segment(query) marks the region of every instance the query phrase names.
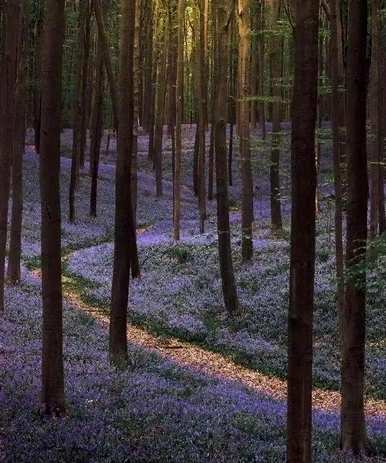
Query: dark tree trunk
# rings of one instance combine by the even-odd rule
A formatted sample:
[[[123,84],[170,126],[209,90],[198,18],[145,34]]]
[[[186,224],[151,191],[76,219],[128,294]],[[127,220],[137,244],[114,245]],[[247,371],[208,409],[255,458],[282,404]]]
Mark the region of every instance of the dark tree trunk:
[[[90,135],[91,139],[90,152],[91,183],[90,202],[90,216],[95,217],[97,216],[97,201],[98,185],[99,165],[101,146],[103,131],[103,100],[104,76],[103,49],[99,34],[98,35],[98,40],[96,62],[96,76],[93,106],[92,110]]]
[[[240,36],[239,45],[239,96],[240,100],[239,107],[239,125],[241,174],[242,182],[242,253],[243,263],[251,260],[253,256],[253,222],[254,218],[253,203],[253,184],[251,160],[250,137],[250,104],[248,100],[251,88],[250,79],[250,46],[251,48],[250,10],[251,4],[249,0],[238,0],[238,10],[239,32]]]
[[[15,127],[13,147],[13,155],[11,179],[12,187],[12,200],[11,221],[9,251],[8,261],[7,276],[8,281],[12,284],[17,284],[20,280],[21,271],[20,267],[21,261],[21,242],[22,226],[23,204],[23,158],[25,146],[26,124],[26,88],[25,75],[26,77],[25,54],[25,18],[23,22],[24,10],[20,16],[19,41],[21,50],[19,53],[17,66],[17,74]]]
[[[229,213],[228,180],[226,135],[227,115],[227,99],[228,79],[226,78],[228,69],[228,59],[229,29],[232,16],[234,12],[234,6],[232,0],[215,0],[215,6],[217,29],[216,34],[217,48],[215,70],[216,99],[215,122],[216,179],[217,191],[217,209],[219,257],[224,301],[226,309],[230,315],[236,315],[239,311],[239,305],[233,267],[231,244]]]
[[[4,310],[4,299],[5,265],[8,224],[8,215],[10,191],[10,180],[12,156],[14,152],[15,145],[16,101],[18,59],[20,52],[20,38],[19,33],[21,26],[21,12],[22,2],[18,0],[7,1],[5,8],[5,30],[3,60],[1,69],[0,86],[0,312]]]
[[[345,109],[344,95],[341,90],[344,86],[343,49],[341,23],[340,0],[330,0],[330,13],[331,31],[330,46],[331,68],[332,90],[332,119],[333,141],[334,175],[335,197],[335,237],[337,292],[337,302],[338,324],[339,333],[341,333],[343,304],[344,304],[344,256],[343,233],[343,178],[341,165],[343,160],[345,140],[344,132],[345,118]]]
[[[41,229],[42,298],[43,302],[43,337],[42,360],[42,400],[44,412],[49,415],[61,415],[65,412],[64,395],[62,314],[61,247],[60,172],[61,93],[61,80],[64,33],[64,0],[46,0],[46,7],[42,48],[42,102],[40,172],[41,200],[41,212],[42,216]]]
[[[346,263],[348,273],[359,262],[365,259],[365,248],[367,237],[367,219],[368,185],[366,141],[366,101],[368,72],[366,51],[367,45],[367,3],[356,0],[349,0],[349,9],[347,63],[347,118],[348,188]],[[348,279],[346,286],[343,320],[342,385],[341,425],[341,443],[343,450],[359,454],[364,452],[366,447],[366,436],[364,406],[365,331],[366,285],[366,272],[361,272],[354,280]]]
[[[110,327],[110,360],[113,365],[124,367],[127,362],[127,317],[130,271],[137,273],[137,269],[134,263],[137,256],[136,241],[132,210],[131,191],[131,160],[133,145],[133,117],[134,113],[133,64],[135,28],[135,3],[129,0],[122,0],[121,5],[121,32],[120,55],[119,106],[118,153],[116,171],[116,201],[115,224],[115,238]]]
[[[307,463],[311,462],[312,404],[313,315],[314,297],[316,204],[315,205],[316,183],[315,147],[315,133],[317,113],[319,0],[296,0],[295,46],[295,72],[292,113],[292,206],[289,313],[288,324],[288,412],[287,447],[289,463]]]

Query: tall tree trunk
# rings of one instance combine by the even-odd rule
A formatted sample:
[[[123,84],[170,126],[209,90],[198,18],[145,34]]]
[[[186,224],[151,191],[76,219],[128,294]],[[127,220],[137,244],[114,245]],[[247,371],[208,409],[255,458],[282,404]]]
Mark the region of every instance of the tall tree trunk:
[[[174,240],[178,241],[180,237],[181,200],[181,169],[182,147],[182,120],[183,116],[182,109],[184,74],[184,31],[185,9],[185,0],[178,0],[177,13],[178,38],[177,43],[177,71],[176,94],[176,155],[174,167],[174,201],[173,230]]]
[[[228,57],[229,31],[231,20],[234,10],[234,6],[232,0],[215,0],[216,28],[216,42],[217,46],[215,65],[216,104],[215,117],[215,141],[216,163],[217,209],[218,244],[219,250],[220,269],[225,307],[230,315],[234,315],[238,313],[239,309],[238,299],[233,267],[231,244],[229,213],[228,180],[227,163],[226,131],[227,119],[227,99],[228,81],[227,77],[228,65]]]
[[[370,130],[370,185],[370,237],[375,238],[380,231],[382,218],[384,218],[384,178],[381,179],[384,147],[384,113],[383,109],[384,89],[382,62],[384,59],[382,47],[383,43],[382,36],[382,25],[381,0],[372,0],[372,51],[370,75],[369,98]]]
[[[142,111],[143,117],[142,126],[147,133],[149,134],[152,126],[151,121],[151,109],[153,105],[153,64],[154,48],[153,43],[154,21],[154,9],[153,0],[147,2],[144,12],[146,16],[145,25],[146,35],[145,39],[144,66],[144,72],[143,99],[142,97],[143,105]]]
[[[11,220],[7,278],[11,284],[17,284],[20,280],[21,271],[20,267],[21,261],[21,242],[22,226],[23,204],[23,158],[25,146],[26,124],[26,82],[25,78],[27,74],[25,64],[26,52],[25,48],[26,28],[25,12],[22,5],[22,14],[20,15],[19,36],[18,41],[20,45],[20,50],[18,54],[16,95],[14,139],[13,146],[13,157],[11,177],[12,189],[12,201]]]
[[[4,294],[6,250],[8,223],[8,215],[10,191],[10,179],[12,156],[14,151],[15,141],[16,99],[15,95],[17,86],[17,77],[18,59],[20,51],[19,44],[19,33],[21,25],[21,0],[13,0],[6,3],[5,8],[5,30],[3,59],[0,86],[0,188],[0,312],[4,310]]]
[[[80,154],[81,148],[82,115],[85,109],[82,107],[83,71],[84,54],[87,53],[85,49],[84,32],[86,25],[88,10],[87,0],[83,2],[79,2],[79,18],[78,23],[79,31],[78,35],[79,45],[77,60],[77,71],[75,86],[75,92],[73,112],[73,133],[72,156],[70,181],[69,194],[69,222],[75,222],[75,193],[78,181],[79,181],[79,170],[81,162]]]
[[[282,74],[281,55],[281,48],[282,42],[278,34],[278,26],[280,18],[280,6],[281,0],[269,0],[270,9],[269,14],[273,37],[270,44],[270,57],[271,79],[273,103],[272,104],[272,141],[270,171],[271,203],[271,223],[273,232],[278,232],[282,230],[281,196],[280,185],[280,156],[281,134],[281,80]]]
[[[345,106],[343,89],[344,85],[343,48],[341,23],[340,0],[330,0],[330,17],[331,29],[330,46],[331,68],[332,92],[332,118],[334,173],[335,201],[335,241],[336,263],[337,291],[337,302],[338,324],[339,333],[341,333],[343,305],[344,303],[344,256],[343,233],[343,178],[341,165],[343,160],[344,152],[345,138],[344,134],[345,130]]]
[[[288,320],[288,400],[287,459],[289,463],[307,463],[311,462],[312,408],[313,311],[314,301],[315,245],[315,233],[316,211],[315,203],[316,183],[315,148],[315,134],[317,111],[319,0],[296,0],[295,42],[295,70],[292,113],[292,206],[289,315]]]
[[[116,171],[116,199],[114,257],[110,322],[109,345],[110,359],[111,363],[117,366],[124,367],[127,362],[127,315],[130,271],[135,272],[134,260],[137,254],[135,233],[132,209],[131,186],[131,160],[133,145],[133,118],[134,114],[133,75],[133,64],[135,25],[135,2],[128,0],[121,0],[121,32],[120,55],[119,106],[118,153]]]
[[[163,36],[163,42],[160,53],[157,72],[156,110],[154,134],[154,155],[153,160],[155,164],[156,186],[156,193],[157,197],[162,196],[163,192],[162,176],[163,152],[163,132],[165,113],[166,89],[166,74],[167,58],[168,36],[166,24],[164,25]]]
[[[239,45],[239,88],[240,108],[239,113],[240,117],[239,122],[240,154],[242,185],[242,257],[244,262],[251,260],[253,256],[253,221],[254,217],[253,206],[253,183],[251,162],[250,139],[250,104],[248,100],[250,96],[250,58],[251,40],[250,17],[250,10],[251,4],[250,0],[238,0],[238,9],[239,31],[240,36]]]
[[[110,53],[110,48],[108,38],[105,29],[104,19],[103,14],[103,10],[101,4],[101,0],[93,0],[93,5],[99,36],[102,43],[103,48],[104,52],[104,60],[109,87],[112,105],[114,123],[114,127],[117,132],[118,126],[118,101],[117,90],[113,70]]]
[[[99,165],[102,138],[103,134],[103,102],[104,78],[103,45],[99,34],[98,32],[97,49],[95,68],[95,76],[94,95],[91,118],[90,139],[91,137],[90,154],[91,189],[90,194],[90,216],[95,217],[97,216],[97,199],[98,187]]]
[[[349,9],[347,63],[347,116],[348,188],[346,264],[349,275],[355,265],[365,259],[365,248],[367,237],[367,218],[368,184],[366,142],[366,121],[367,59],[366,55],[367,35],[367,2],[360,2],[356,0],[349,0]],[[365,452],[366,436],[364,406],[365,331],[366,285],[366,273],[362,272],[354,279],[347,279],[343,320],[342,386],[341,425],[341,443],[343,450],[359,454]]]
[[[205,17],[205,0],[200,0],[199,5],[199,32],[198,37],[199,49],[197,50],[198,58],[199,91],[198,140],[198,205],[199,213],[200,233],[205,233],[205,221],[207,217],[206,190],[206,137],[207,115],[207,93],[206,70],[206,56]]]
[[[60,183],[60,142],[61,120],[61,95],[62,61],[65,17],[64,12],[65,0],[46,0],[46,4],[42,50],[42,99],[40,171],[41,205],[41,254],[42,276],[43,324],[42,371],[42,400],[44,411],[47,415],[63,415],[65,410],[64,395],[62,299],[61,230]]]

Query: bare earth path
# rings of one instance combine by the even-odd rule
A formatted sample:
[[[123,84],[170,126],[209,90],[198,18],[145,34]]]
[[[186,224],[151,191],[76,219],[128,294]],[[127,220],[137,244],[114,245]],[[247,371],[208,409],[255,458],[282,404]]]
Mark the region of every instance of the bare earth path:
[[[236,382],[256,392],[264,394],[276,400],[286,400],[287,394],[287,382],[280,379],[268,376],[241,366],[219,354],[204,349],[193,344],[170,337],[166,340],[153,335],[142,329],[129,324],[128,329],[128,341],[146,350],[154,352],[184,367],[189,367],[217,378]],[[313,407],[319,411],[335,412],[339,411],[341,398],[340,393],[335,391],[329,391],[316,388],[313,392]],[[107,326],[109,320],[98,308],[85,304],[75,292],[65,291],[65,299],[76,309],[84,311],[99,321],[102,325]],[[375,416],[386,419],[386,401],[370,399],[366,401],[366,416]]]

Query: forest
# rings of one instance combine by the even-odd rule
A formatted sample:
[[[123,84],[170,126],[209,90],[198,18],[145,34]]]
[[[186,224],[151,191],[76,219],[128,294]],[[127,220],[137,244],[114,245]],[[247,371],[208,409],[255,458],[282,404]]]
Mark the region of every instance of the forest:
[[[227,463],[386,462],[386,215],[385,211],[386,71],[386,2],[382,0],[0,0],[0,463],[96,462]]]

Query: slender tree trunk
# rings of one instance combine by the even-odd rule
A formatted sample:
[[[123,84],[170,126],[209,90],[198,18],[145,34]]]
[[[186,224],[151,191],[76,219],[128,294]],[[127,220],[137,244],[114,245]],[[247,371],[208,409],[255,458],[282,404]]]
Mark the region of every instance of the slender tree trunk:
[[[271,223],[273,232],[280,232],[282,228],[281,197],[280,184],[280,156],[281,134],[281,86],[282,68],[280,60],[282,55],[280,49],[282,44],[279,36],[277,38],[278,30],[278,25],[280,18],[280,4],[281,0],[270,0],[270,9],[269,13],[271,21],[271,26],[274,36],[271,41],[270,58],[271,75],[272,95],[273,99],[272,108],[272,141],[270,171],[271,203]]]
[[[103,48],[104,52],[104,59],[107,77],[109,86],[112,105],[113,113],[114,125],[116,132],[118,128],[118,101],[116,85],[111,61],[109,41],[105,30],[105,26],[104,22],[103,11],[101,4],[101,0],[93,0],[93,5],[99,36],[102,43]]]
[[[290,288],[288,330],[288,373],[287,462],[292,463],[308,463],[312,460],[311,446],[312,424],[312,390],[313,324],[315,257],[315,233],[316,211],[315,204],[316,182],[315,149],[315,134],[317,111],[319,0],[296,0],[295,42],[295,71],[292,114],[292,214],[290,272]]]
[[[42,371],[42,400],[44,411],[47,415],[62,415],[65,411],[64,396],[62,300],[61,231],[60,182],[60,142],[61,120],[61,81],[65,15],[64,10],[65,0],[45,0],[46,7],[42,48],[42,102],[40,168],[41,208],[41,254],[42,276],[43,325]]]
[[[375,238],[380,232],[382,218],[384,218],[384,180],[382,177],[382,167],[384,147],[384,113],[383,109],[384,91],[382,60],[384,60],[382,47],[383,43],[382,38],[382,25],[381,0],[372,0],[372,53],[370,75],[369,98],[370,130],[370,193],[370,237]]]
[[[20,50],[18,54],[16,95],[14,140],[13,143],[13,157],[11,178],[12,188],[12,201],[11,220],[7,278],[11,284],[16,284],[20,281],[21,241],[22,227],[23,205],[23,159],[25,144],[26,126],[25,122],[26,114],[26,86],[25,78],[27,74],[25,63],[26,54],[25,49],[25,39],[26,29],[25,12],[22,5],[22,11],[20,15],[19,36],[18,41],[20,45]]]
[[[86,25],[88,10],[87,1],[83,2],[79,2],[79,31],[78,38],[80,46],[79,45],[77,60],[77,71],[75,89],[75,94],[73,112],[73,133],[72,156],[70,181],[69,194],[69,222],[75,222],[75,200],[77,184],[79,180],[79,169],[81,160],[80,156],[81,146],[82,115],[83,111],[82,102],[82,93],[83,69],[82,65],[86,51],[84,48],[85,44],[83,38]]]
[[[216,179],[217,191],[217,204],[218,238],[220,269],[225,307],[230,315],[234,315],[238,313],[239,307],[236,284],[234,276],[231,245],[229,213],[228,182],[226,136],[227,110],[227,97],[228,81],[227,77],[228,65],[228,56],[229,30],[234,6],[232,0],[215,0],[216,26],[216,42],[217,46],[215,70],[216,99],[215,122]]]
[[[153,105],[153,64],[154,48],[153,43],[154,21],[154,9],[153,0],[148,1],[144,10],[146,17],[146,43],[144,57],[144,83],[143,87],[144,91],[143,98],[143,106],[142,110],[143,118],[142,124],[144,129],[149,134],[152,126],[151,113],[151,109]]]
[[[116,172],[116,201],[114,255],[110,325],[110,362],[117,366],[124,367],[127,362],[127,316],[130,270],[137,270],[133,264],[135,258],[137,254],[134,224],[132,211],[131,184],[131,168],[130,164],[133,146],[133,126],[134,106],[133,71],[135,24],[135,3],[129,0],[121,0],[121,32],[120,55],[119,106],[118,154]]]
[[[182,120],[183,116],[182,109],[184,74],[184,30],[185,8],[185,0],[178,0],[177,11],[177,24],[178,28],[177,51],[177,71],[176,94],[176,152],[174,178],[174,228],[174,240],[178,241],[180,237],[181,200],[181,169],[182,147]]]
[[[368,188],[366,138],[366,123],[367,61],[366,53],[367,35],[367,2],[360,2],[356,0],[349,0],[349,9],[347,63],[347,116],[348,188],[346,264],[349,273],[357,263],[365,259],[365,248],[367,237],[367,214]],[[366,445],[366,435],[364,405],[365,332],[366,284],[366,272],[361,272],[354,280],[348,279],[346,286],[343,320],[342,385],[341,425],[341,443],[343,450],[359,454],[364,453]]]
[[[90,216],[95,217],[97,216],[97,199],[98,187],[99,165],[102,138],[103,134],[103,101],[104,79],[103,45],[98,32],[97,53],[95,67],[95,79],[94,96],[91,119],[91,126],[90,135],[91,139],[90,152],[91,187],[90,198]]]
[[[199,145],[198,150],[198,202],[200,229],[200,233],[205,233],[205,221],[207,217],[206,190],[206,137],[207,115],[207,93],[206,70],[206,56],[205,19],[205,0],[200,0],[199,7],[199,44],[198,55],[199,95],[199,109],[198,140]]]
[[[21,0],[13,0],[6,3],[5,8],[5,30],[3,59],[0,84],[0,185],[0,312],[4,310],[4,293],[6,249],[8,225],[8,215],[10,191],[10,180],[12,156],[14,151],[15,139],[16,98],[18,58],[20,53],[19,44],[19,38],[21,11]]]
[[[250,0],[238,0],[238,10],[239,32],[240,36],[239,45],[239,88],[240,108],[239,112],[240,116],[239,122],[240,154],[242,185],[242,257],[244,262],[251,260],[253,256],[253,221],[254,217],[253,206],[253,183],[251,161],[250,138],[250,104],[248,100],[250,96],[251,85],[250,78],[250,55],[251,43],[250,12],[251,4]]]
[[[166,25],[164,25],[163,39],[163,43],[160,54],[157,73],[156,111],[154,134],[154,156],[153,160],[155,164],[156,186],[156,193],[157,197],[161,197],[163,193],[162,175],[163,153],[163,132],[165,113],[166,89],[166,75],[167,57],[168,35]]]
[[[343,47],[342,38],[340,4],[340,0],[330,0],[330,16],[331,30],[330,45],[331,67],[332,93],[332,119],[333,141],[334,175],[335,197],[335,241],[336,263],[337,291],[337,302],[338,324],[339,333],[341,333],[344,298],[344,256],[343,233],[343,178],[341,165],[343,160],[345,139],[344,133],[345,115],[344,107],[345,107],[343,88],[344,88]]]

